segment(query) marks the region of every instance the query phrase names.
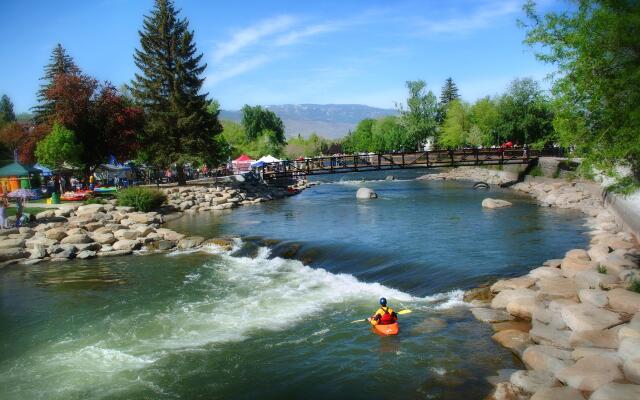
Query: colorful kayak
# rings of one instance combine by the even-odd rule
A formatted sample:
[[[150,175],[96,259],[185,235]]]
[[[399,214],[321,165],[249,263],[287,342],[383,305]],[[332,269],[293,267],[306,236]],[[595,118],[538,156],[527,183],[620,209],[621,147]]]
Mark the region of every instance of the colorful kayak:
[[[374,325],[372,324],[373,331],[378,334],[382,335],[387,336],[397,335],[399,331],[399,326],[397,322],[396,323],[383,325],[379,324]]]

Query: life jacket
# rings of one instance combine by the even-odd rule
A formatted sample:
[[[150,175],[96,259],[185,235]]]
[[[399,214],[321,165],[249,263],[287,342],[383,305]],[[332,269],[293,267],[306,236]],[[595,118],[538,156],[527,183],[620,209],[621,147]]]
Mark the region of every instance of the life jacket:
[[[381,316],[378,323],[382,325],[392,324],[396,322],[397,320],[397,316],[393,309],[387,306],[388,307],[380,307],[376,314]]]

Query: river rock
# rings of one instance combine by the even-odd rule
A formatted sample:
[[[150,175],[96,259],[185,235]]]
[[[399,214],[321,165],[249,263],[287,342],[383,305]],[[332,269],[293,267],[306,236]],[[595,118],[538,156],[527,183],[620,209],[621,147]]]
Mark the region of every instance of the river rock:
[[[634,359],[629,359],[624,362],[623,367],[623,371],[626,379],[636,384],[640,384],[640,358],[636,358]]]
[[[93,239],[97,242],[103,244],[108,244],[110,245],[116,242],[117,240],[113,234],[111,233],[103,233],[99,234],[95,234],[93,235]]]
[[[532,326],[530,321],[504,321],[500,322],[492,323],[491,326],[494,332],[499,332],[505,330],[519,330],[523,332],[529,332]]]
[[[589,304],[581,303],[582,304],[571,305],[563,307],[561,311],[561,315],[568,327],[574,331],[579,331],[602,330],[620,321],[619,315],[613,312],[602,309]]]
[[[608,291],[609,306],[613,311],[623,312],[631,314],[635,314],[640,312],[640,294],[627,290],[619,288]]]
[[[96,251],[88,250],[83,250],[76,255],[76,258],[81,259],[87,259],[92,258],[96,256]]]
[[[74,244],[74,246],[78,251],[82,251],[86,250],[95,251],[99,250],[101,247],[100,243],[92,242],[90,243],[80,243]]]
[[[617,349],[619,345],[618,330],[614,329],[608,329],[606,330],[588,330],[572,332],[570,338],[570,345],[575,348],[578,347],[593,347],[609,349]]]
[[[532,370],[520,370],[512,374],[510,378],[510,382],[518,387],[523,391],[529,393],[534,393],[544,388],[553,387],[558,386],[558,381],[552,373],[548,371],[538,370],[540,371]]]
[[[590,258],[587,251],[583,249],[572,249],[574,250],[570,250],[565,253],[565,259],[572,259],[586,261],[590,261]]]
[[[2,248],[0,251],[0,262],[4,262],[17,259],[29,257],[29,253],[23,248]]]
[[[573,365],[557,371],[556,378],[567,385],[582,391],[593,391],[605,384],[615,381],[620,380],[624,378],[619,363],[611,358],[595,355],[581,358]]]
[[[539,287],[538,298],[542,300],[565,299],[577,299],[578,290],[573,280],[562,277],[555,278],[543,278],[537,281],[536,285]]]
[[[535,297],[535,292],[530,289],[507,289],[503,290],[496,295],[492,301],[491,306],[493,308],[506,308],[508,304],[513,301],[517,301],[518,299],[533,298]]]
[[[500,280],[493,284],[490,289],[492,292],[496,293],[506,289],[514,289],[527,288],[531,287],[535,283],[535,279],[525,276],[520,277],[509,279]]]
[[[534,269],[529,272],[530,277],[536,280],[544,278],[555,278],[561,276],[561,270],[555,267],[548,267],[542,266],[544,267],[539,267]]]
[[[372,189],[363,187],[364,188],[359,188],[356,193],[356,198],[359,199],[374,199],[378,197],[376,191],[375,193]]]
[[[126,240],[134,240],[138,238],[140,234],[140,233],[134,230],[125,229],[121,229],[114,232],[114,234],[115,238],[119,240],[125,239]]]
[[[604,259],[600,261],[600,265],[605,268],[608,274],[618,275],[625,270],[636,267],[636,264],[631,260],[618,253],[614,252],[607,255]]]
[[[495,389],[493,393],[490,397],[491,400],[525,400],[528,396],[523,395],[518,387],[514,385],[509,382],[500,382],[496,384]]]
[[[581,289],[594,289],[605,288],[619,281],[618,277],[612,274],[599,272],[594,270],[586,271],[579,272],[575,275],[573,279],[577,287]]]
[[[516,317],[527,320],[530,320],[532,316],[532,313],[537,304],[537,302],[534,296],[529,297],[520,297],[513,300],[508,303],[506,309],[508,313]]]
[[[47,219],[49,219],[55,217],[55,210],[45,210],[36,214],[36,219],[37,221],[41,221]]]
[[[121,250],[103,251],[99,251],[96,255],[99,257],[110,257],[126,255],[131,254],[133,250],[129,249],[125,249]]]
[[[75,254],[74,248],[68,248],[64,249],[60,250],[62,251],[56,252],[51,254],[51,258],[60,260],[61,259],[68,259],[72,258]]]
[[[184,235],[176,232],[169,229],[163,228],[158,228],[160,229],[156,229],[156,232],[160,234],[164,237],[164,239],[172,241],[178,241],[184,238],[186,236]]]
[[[608,357],[619,360],[619,358],[616,351],[612,349],[607,349],[595,347],[576,347],[572,352],[572,359],[576,361],[584,357],[589,356],[597,355],[605,357]]]
[[[36,244],[31,248],[30,253],[30,258],[33,259],[39,259],[43,258],[47,256],[46,246],[42,244]]]
[[[522,357],[523,361],[530,369],[539,370],[550,371],[554,373],[572,364],[571,357],[571,353],[568,351],[559,349],[553,346],[541,345],[534,345],[528,347],[524,352]]]
[[[105,210],[103,205],[101,204],[86,204],[88,205],[83,205],[79,206],[76,210],[76,213],[89,212],[104,212]]]
[[[549,325],[533,320],[532,327],[529,333],[531,339],[535,342],[540,344],[553,346],[559,348],[570,349],[571,347],[570,339],[571,335],[571,331],[564,329],[559,329],[553,326]]]
[[[640,338],[632,337],[626,337],[621,340],[620,345],[618,349],[618,354],[622,360],[626,361],[629,360],[640,359]]]
[[[578,293],[581,302],[592,305],[596,307],[605,307],[608,303],[608,297],[606,292],[602,290],[598,289],[581,289]]]
[[[180,240],[178,243],[177,247],[180,249],[191,249],[199,246],[203,243],[205,239],[202,237],[192,236],[194,237],[188,237]]]
[[[503,208],[512,206],[511,202],[505,200],[489,198],[485,198],[482,202],[482,207],[490,209]]]
[[[499,332],[498,332],[492,336],[492,339],[502,346],[512,351],[521,358],[522,354],[530,342],[529,338],[529,334],[518,330],[504,330]]]
[[[543,263],[543,266],[546,266],[552,268],[560,268],[561,264],[563,260],[561,259],[549,259]]]
[[[578,258],[565,258],[561,265],[562,274],[566,277],[570,278],[574,277],[578,273],[584,271],[596,270],[598,263],[594,261],[586,261],[582,259]]]
[[[92,242],[92,239],[87,235],[83,233],[79,233],[77,234],[70,234],[72,235],[66,237],[60,241],[61,243],[66,244],[84,243],[88,243]]]
[[[114,250],[122,250],[129,251],[129,252],[137,248],[139,244],[137,241],[133,240],[121,239],[123,240],[116,241],[112,246]]]
[[[616,383],[609,383],[602,386],[591,395],[590,400],[623,400],[640,399],[640,385]]]
[[[0,241],[0,249],[15,248],[21,248],[25,247],[25,241],[24,239],[16,238],[6,238]]]
[[[581,392],[571,387],[563,386],[557,387],[543,388],[538,391],[532,396],[530,400],[585,400],[585,398]]]
[[[607,257],[610,251],[610,249],[608,245],[602,244],[598,244],[593,246],[588,250],[588,252],[589,258],[594,261],[599,262]]]

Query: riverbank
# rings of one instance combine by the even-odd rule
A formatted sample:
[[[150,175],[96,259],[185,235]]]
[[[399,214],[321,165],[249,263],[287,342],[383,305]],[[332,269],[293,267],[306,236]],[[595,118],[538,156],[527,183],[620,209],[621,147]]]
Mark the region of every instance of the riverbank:
[[[509,349],[523,362],[528,370],[512,371],[501,371],[500,377],[494,380],[496,387],[491,399],[591,399],[595,400],[640,398],[640,294],[631,289],[640,290],[640,248],[636,236],[622,230],[623,226],[634,226],[638,221],[617,221],[613,212],[607,209],[599,186],[593,183],[546,179],[533,179],[510,186],[515,190],[529,194],[538,200],[541,206],[568,208],[579,210],[586,214],[591,239],[589,249],[575,249],[568,251],[563,259],[551,259],[522,277],[500,280],[488,288],[471,290],[466,297],[472,306],[471,311],[477,319],[491,324],[496,333],[492,339]],[[508,184],[514,175],[501,171],[473,168],[459,168],[449,172],[427,175],[423,179],[448,179],[482,181],[493,184]]]
[[[167,194],[167,204],[158,212],[137,212],[131,207],[117,206],[115,199],[106,204],[62,205],[58,208],[43,211],[36,215],[36,223],[23,227],[0,230],[0,267],[18,263],[30,265],[46,261],[59,261],[128,255],[135,252],[148,253],[178,249],[191,249],[211,245],[227,247],[231,245],[231,239],[192,237],[161,227],[166,220],[178,217],[183,213],[216,212],[283,198],[306,188],[307,183],[301,180],[293,187],[293,192],[277,187],[271,187],[258,181],[242,181],[208,186],[171,187],[160,189]]]

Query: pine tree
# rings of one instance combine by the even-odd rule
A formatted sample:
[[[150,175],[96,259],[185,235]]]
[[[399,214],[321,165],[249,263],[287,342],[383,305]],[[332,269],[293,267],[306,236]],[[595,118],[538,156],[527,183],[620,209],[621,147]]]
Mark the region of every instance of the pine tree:
[[[440,103],[446,106],[448,104],[452,101],[456,100],[460,98],[458,91],[458,89],[456,85],[451,77],[446,79],[444,84],[442,88],[440,99]]]
[[[199,93],[204,80],[201,76],[207,64],[201,64],[202,54],[196,55],[197,51],[194,41],[194,32],[189,30],[188,20],[179,18],[178,13],[171,0],[156,0],[154,8],[150,14],[144,17],[143,30],[139,31],[141,48],[135,50],[134,61],[139,70],[131,84],[131,91],[137,103],[143,107],[147,118],[143,143],[150,159],[163,167],[176,162],[179,185],[185,184],[184,163],[191,161],[206,161],[216,158],[216,136],[223,130],[215,114],[206,111],[211,102],[207,99],[208,93]]]
[[[58,43],[52,52],[50,59],[50,63],[44,67],[45,75],[40,79],[44,81],[37,93],[38,105],[32,108],[35,114],[35,118],[36,122],[41,123],[46,121],[48,117],[52,114],[55,106],[54,102],[49,99],[46,92],[51,89],[57,76],[61,74],[67,74],[76,75],[80,73],[80,70],[74,62],[72,57],[68,55],[62,45]]]
[[[13,107],[13,104],[8,96],[6,94],[1,97],[0,102],[0,127],[8,123],[16,120],[16,118]]]

